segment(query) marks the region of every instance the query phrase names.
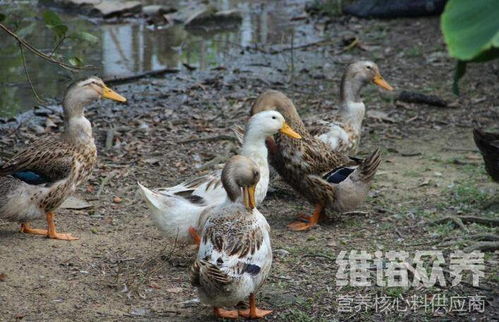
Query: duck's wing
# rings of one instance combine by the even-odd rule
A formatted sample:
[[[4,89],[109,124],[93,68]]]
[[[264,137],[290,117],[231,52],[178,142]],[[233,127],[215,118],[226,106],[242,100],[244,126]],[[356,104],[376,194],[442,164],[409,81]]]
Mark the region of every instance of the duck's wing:
[[[224,201],[226,197],[226,193],[221,182],[221,169],[217,169],[206,174],[193,177],[173,187],[162,189],[158,189],[158,192],[166,192],[189,199],[194,198],[211,205],[220,203]]]
[[[302,159],[307,165],[311,167],[311,173],[322,175],[336,168],[346,166],[350,166],[355,163],[347,156],[332,150],[327,144],[318,139],[311,137],[304,141],[302,145]]]
[[[30,184],[38,184],[55,182],[68,177],[72,169],[74,161],[74,147],[62,141],[55,139],[41,140],[34,143],[28,148],[17,154],[3,165],[0,169],[0,176],[4,176],[11,175]]]
[[[271,256],[271,252],[265,242],[264,231],[262,227],[252,220],[245,220],[250,214],[240,212],[247,212],[247,210],[239,208],[238,212],[234,213],[234,217],[211,216],[204,228],[198,258],[209,262],[217,266],[228,276],[232,278],[248,274],[252,276],[258,275],[268,260],[267,256]]]

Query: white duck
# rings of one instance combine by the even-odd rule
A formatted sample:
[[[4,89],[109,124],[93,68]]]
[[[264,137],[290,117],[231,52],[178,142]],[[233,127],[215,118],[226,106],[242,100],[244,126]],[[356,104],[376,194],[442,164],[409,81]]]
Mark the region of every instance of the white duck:
[[[199,244],[199,237],[196,230],[198,225],[201,212],[208,207],[223,203],[227,195],[221,184],[221,170],[215,170],[209,174],[197,177],[172,187],[151,190],[139,184],[140,189],[152,213],[153,218],[158,227],[169,237],[185,242],[193,241]],[[260,176],[260,180],[256,188],[256,199],[257,205],[263,201],[267,192],[269,180],[268,152],[265,143],[265,138],[280,132],[294,138],[301,137],[287,125],[282,115],[276,111],[264,111],[251,117],[248,123],[240,154],[249,158],[258,165]]]
[[[255,188],[260,176],[259,167],[248,158],[241,156],[234,156],[226,164],[222,173],[222,183],[227,193],[227,197],[224,203],[207,209],[202,217],[207,219],[202,231],[202,239],[197,258],[191,268],[191,284],[198,288],[199,297],[202,303],[213,307],[215,316],[222,318],[236,318],[240,316],[252,319],[261,318],[273,312],[257,308],[255,295],[265,280],[270,270],[272,261],[272,253],[269,233],[270,228],[265,218],[255,207]],[[221,308],[235,305],[249,297],[249,309],[242,311],[229,311]]]
[[[348,66],[342,78],[340,88],[340,97],[339,112],[331,116],[327,116],[323,119],[312,124],[305,124],[311,134],[327,144],[335,151],[350,154],[355,154],[359,145],[362,125],[365,115],[365,106],[361,99],[360,94],[361,89],[369,83],[373,83],[384,89],[392,91],[393,89],[383,78],[380,73],[377,65],[371,61],[358,61]]]

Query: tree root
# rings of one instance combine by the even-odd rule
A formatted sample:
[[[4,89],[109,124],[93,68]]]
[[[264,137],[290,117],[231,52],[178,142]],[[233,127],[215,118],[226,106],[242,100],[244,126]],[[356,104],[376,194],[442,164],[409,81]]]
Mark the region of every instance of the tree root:
[[[478,242],[473,244],[469,246],[464,249],[465,252],[471,252],[477,250],[485,252],[491,252],[495,251],[499,249],[499,241],[484,241],[482,242]]]
[[[450,222],[454,223],[456,226],[460,228],[466,232],[470,232],[469,231],[465,225],[460,217],[450,216],[446,216],[446,217],[436,220],[430,223],[430,225],[434,225],[441,224],[445,223]]]

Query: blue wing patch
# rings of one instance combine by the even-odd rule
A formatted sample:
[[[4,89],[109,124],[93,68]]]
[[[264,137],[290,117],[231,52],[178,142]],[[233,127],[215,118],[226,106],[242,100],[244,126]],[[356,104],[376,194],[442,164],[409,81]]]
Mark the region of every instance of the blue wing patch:
[[[329,182],[330,183],[338,184],[345,180],[354,170],[353,168],[348,168],[344,167],[346,168],[339,168],[329,172],[323,178]]]
[[[246,266],[244,270],[244,272],[246,272],[252,275],[256,275],[260,272],[261,268],[257,265],[251,264],[246,264]]]
[[[38,185],[48,183],[50,182],[50,180],[42,175],[39,174],[35,172],[29,171],[17,171],[19,172],[15,172],[12,176],[28,184],[34,185]]]

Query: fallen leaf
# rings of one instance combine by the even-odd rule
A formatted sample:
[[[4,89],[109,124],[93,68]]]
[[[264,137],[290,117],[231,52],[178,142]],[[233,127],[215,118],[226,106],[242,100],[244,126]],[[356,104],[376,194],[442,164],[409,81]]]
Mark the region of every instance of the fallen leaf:
[[[178,293],[182,292],[183,289],[180,287],[175,287],[171,288],[165,290],[168,292],[173,293]]]
[[[122,202],[122,198],[116,196],[116,197],[113,198],[113,202],[117,204],[121,203]]]
[[[76,210],[81,209],[85,209],[93,207],[93,205],[84,200],[71,196],[70,195],[63,203],[60,207],[64,209],[74,209]]]
[[[4,273],[0,273],[0,281],[4,281],[6,279],[7,275]]]

